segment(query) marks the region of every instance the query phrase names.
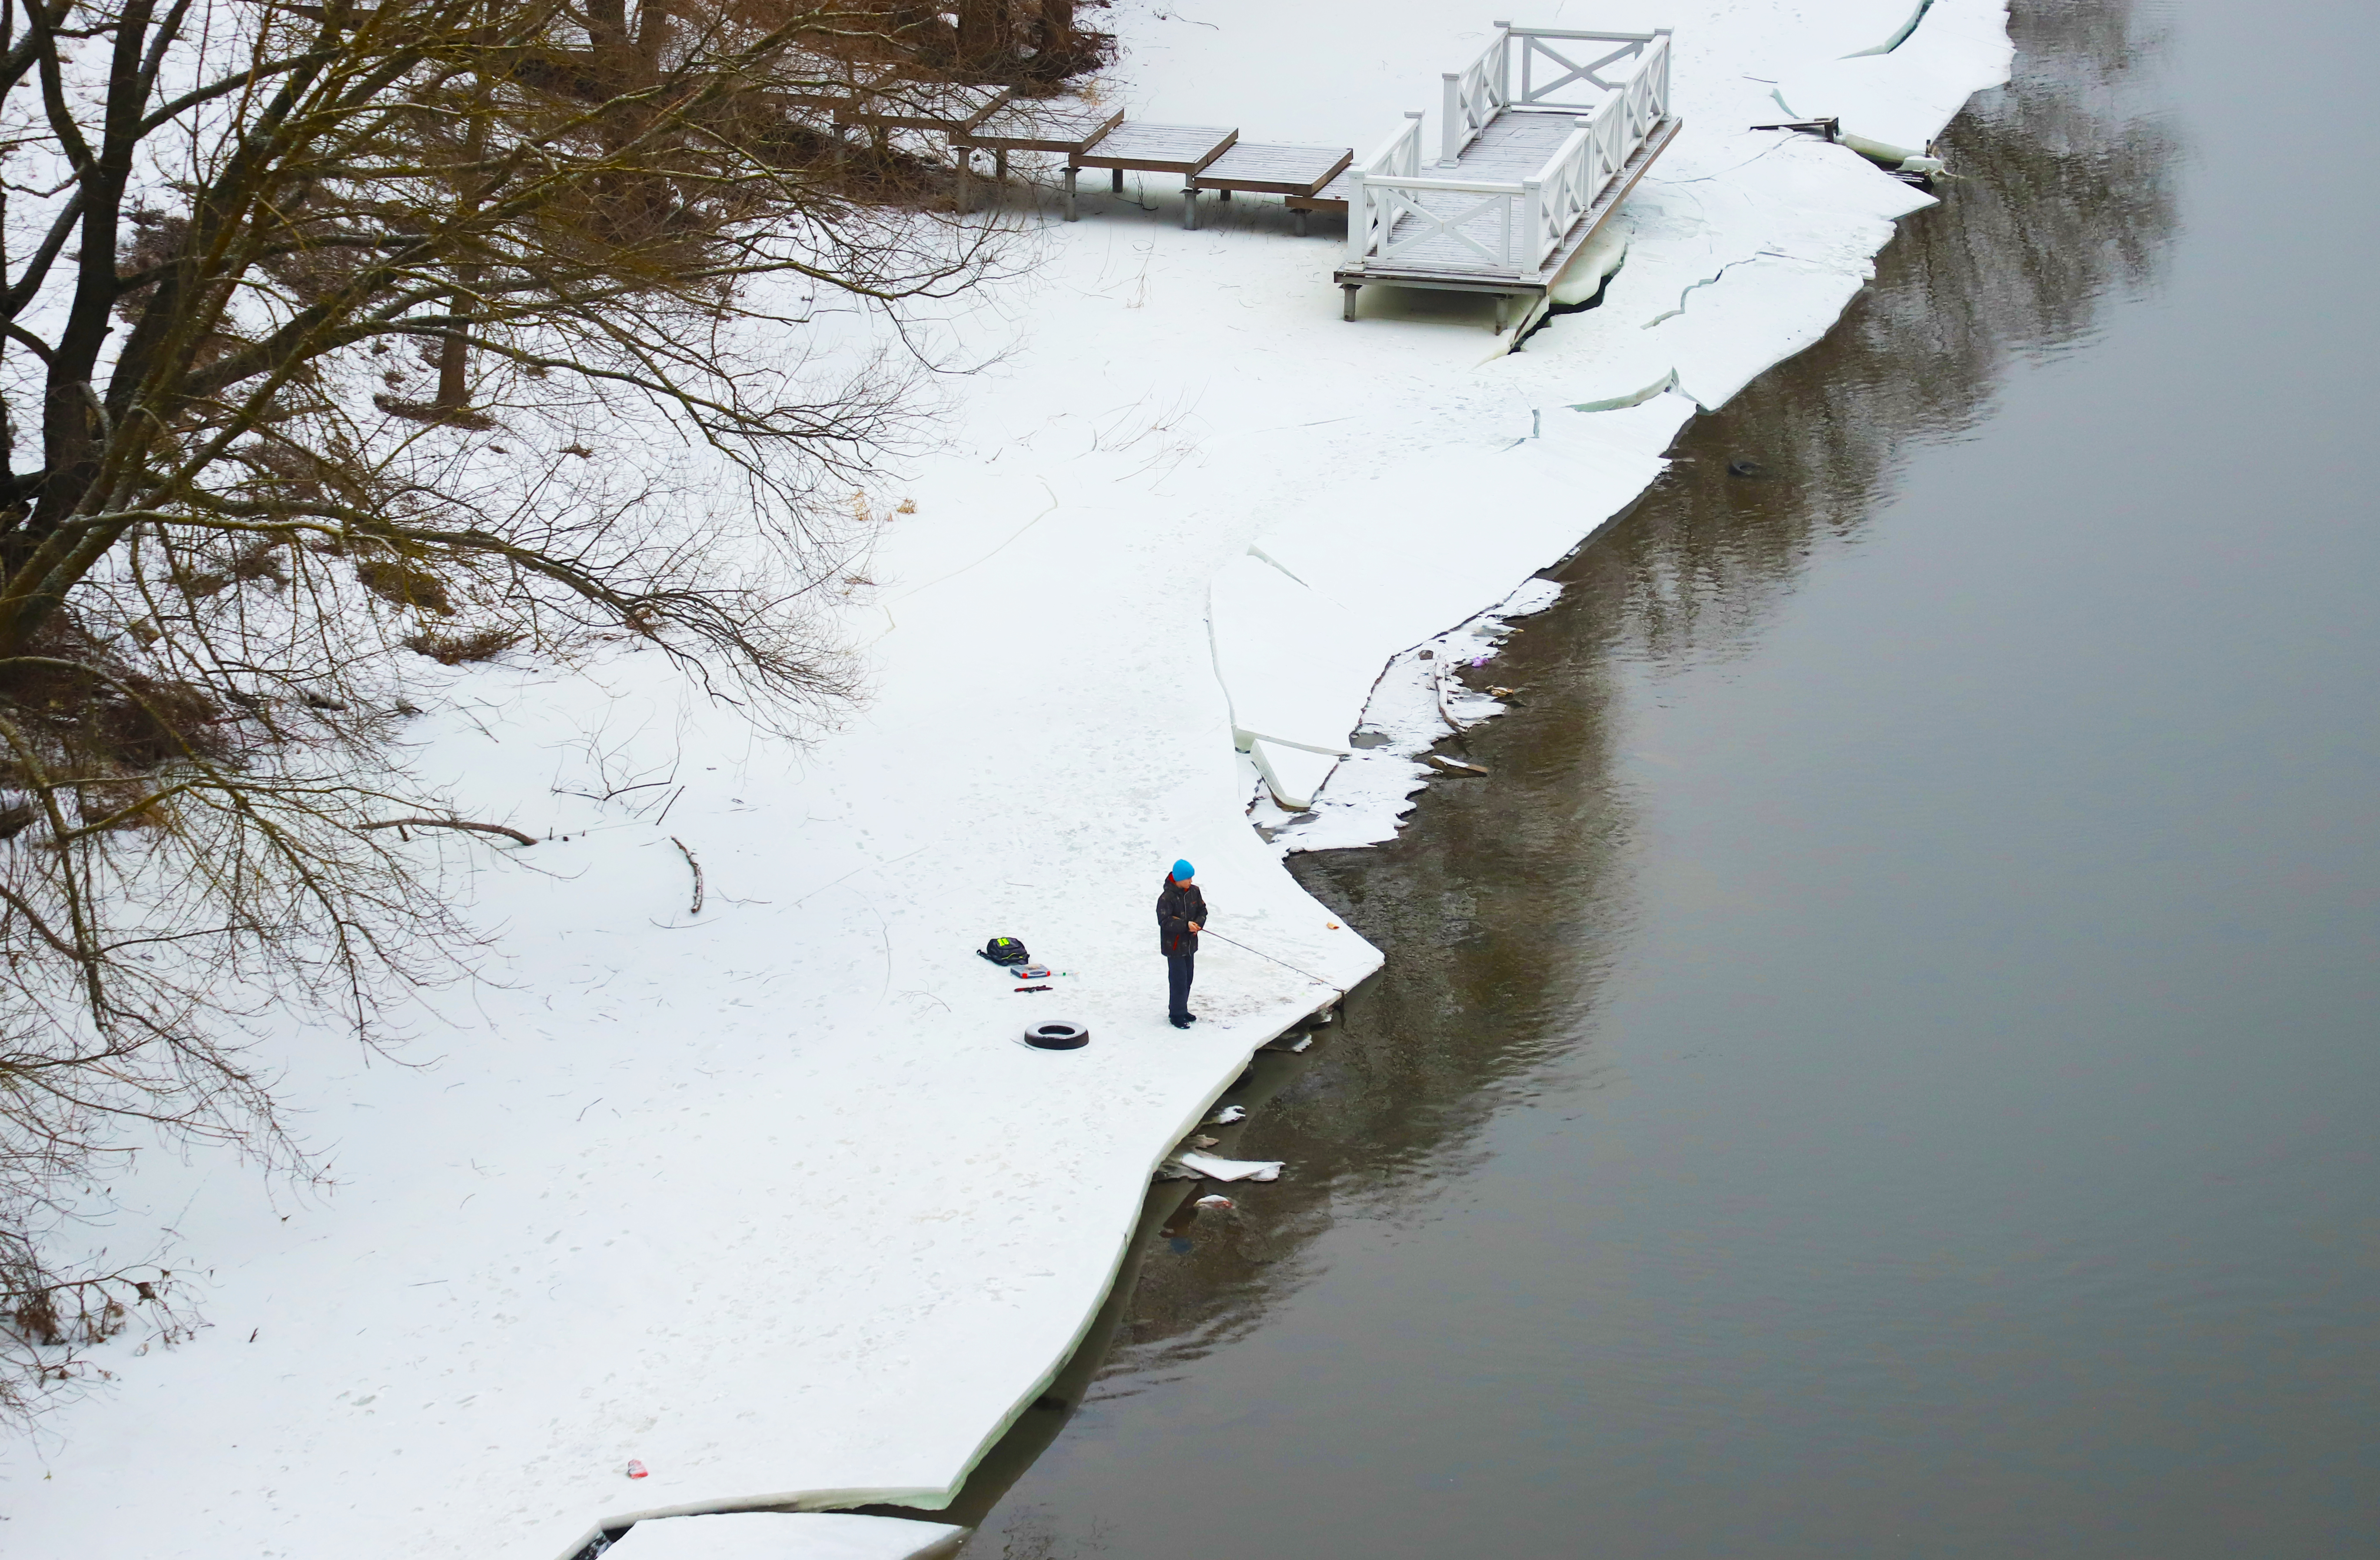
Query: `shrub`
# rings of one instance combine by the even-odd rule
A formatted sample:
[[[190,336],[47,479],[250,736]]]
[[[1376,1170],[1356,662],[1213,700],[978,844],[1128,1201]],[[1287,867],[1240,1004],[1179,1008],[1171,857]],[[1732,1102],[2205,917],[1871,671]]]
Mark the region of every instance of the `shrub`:
[[[482,629],[445,634],[425,631],[405,639],[405,647],[447,666],[490,660],[520,643],[525,635],[516,631],[498,628]]]

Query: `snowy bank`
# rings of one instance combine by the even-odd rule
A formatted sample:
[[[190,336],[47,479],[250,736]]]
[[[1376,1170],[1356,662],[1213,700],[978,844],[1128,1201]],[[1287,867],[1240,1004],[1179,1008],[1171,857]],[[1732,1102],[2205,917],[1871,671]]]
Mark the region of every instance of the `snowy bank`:
[[[604,1523],[649,1513],[943,1501],[1066,1355],[1096,1310],[1154,1171],[1266,1040],[1376,967],[1378,954],[1294,885],[1279,850],[1382,837],[1415,784],[1437,696],[1415,647],[1492,643],[1492,611],[1635,498],[1682,423],[1827,331],[1919,194],[1840,146],[1742,127],[1792,111],[1919,145],[2008,63],[1998,0],[1937,0],[1895,50],[1912,0],[1685,0],[1523,14],[1538,25],[1676,30],[1675,89],[1687,130],[1624,210],[1626,249],[1600,308],[1558,318],[1519,355],[1497,356],[1480,299],[1376,292],[1342,324],[1327,224],[1303,241],[1270,202],[1236,202],[1184,233],[1171,181],[1083,199],[1084,221],[1045,227],[1040,265],[963,323],[993,366],[953,386],[952,448],[916,470],[848,603],[877,694],[844,729],[806,752],[771,744],[628,647],[581,674],[526,664],[464,674],[416,735],[467,814],[554,837],[526,852],[481,851],[473,889],[503,955],[491,986],[449,993],[396,1066],[320,1042],[292,1050],[290,1089],[339,1177],[334,1196],[277,1196],[237,1164],[154,1162],[120,1196],[119,1249],[159,1243],[196,1269],[205,1330],[172,1348],[128,1336],[98,1352],[114,1378],[7,1460],[8,1551],[117,1558],[452,1554],[558,1560]],[[1480,46],[1489,14],[1415,0],[1279,6],[1216,0],[1195,23],[1124,4],[1119,89],[1140,116],[1242,126],[1251,139],[1369,146]],[[1220,930],[1316,977],[1209,941],[1190,1032],[1166,1027],[1150,905],[1167,863],[1195,861]],[[1249,826],[1259,760],[1282,792],[1322,806],[1272,844]],[[999,933],[1062,974],[1024,996],[971,951]],[[1082,1051],[1028,1049],[1023,1026],[1058,1017],[1089,1027]],[[1335,758],[1364,722],[1390,742]]]

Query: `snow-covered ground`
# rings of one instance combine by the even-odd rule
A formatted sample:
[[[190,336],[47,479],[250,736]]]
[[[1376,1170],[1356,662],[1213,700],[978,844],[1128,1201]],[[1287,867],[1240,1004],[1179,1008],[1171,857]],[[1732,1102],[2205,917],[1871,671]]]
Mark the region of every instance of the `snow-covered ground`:
[[[527,664],[472,671],[418,734],[468,813],[566,839],[478,856],[478,911],[499,936],[491,985],[448,993],[395,1065],[317,1042],[291,1064],[307,1135],[334,1149],[334,1193],[294,1195],[228,1162],[150,1166],[109,1237],[119,1257],[158,1247],[192,1269],[204,1330],[170,1348],[130,1335],[99,1351],[113,1378],[6,1457],[0,1550],[93,1559],[434,1554],[558,1560],[610,1518],[768,1504],[939,1503],[1060,1363],[1097,1307],[1154,1167],[1268,1037],[1374,969],[1378,955],[1289,878],[1281,849],[1382,838],[1413,785],[1435,710],[1421,644],[1468,658],[1495,637],[1480,613],[1544,604],[1530,581],[1641,492],[1682,422],[1825,333],[1919,194],[1840,147],[1743,127],[1791,110],[1917,147],[2008,66],[2001,0],[1937,0],[1897,51],[1845,59],[1900,32],[1915,0],[1572,2],[1514,14],[1528,25],[1676,30],[1675,92],[1688,129],[1625,209],[1627,251],[1606,299],[1503,357],[1478,300],[1366,291],[1363,322],[1340,321],[1335,236],[1294,237],[1277,205],[1240,200],[1184,233],[1172,180],[1150,180],[1143,204],[1087,192],[1080,224],[1046,227],[1038,266],[960,324],[993,366],[953,385],[948,449],[877,499],[883,541],[849,604],[875,695],[843,729],[805,751],[769,742],[637,653],[575,672]],[[1206,0],[1194,16],[1119,0],[1120,87],[1136,116],[1240,126],[1246,139],[1374,145],[1483,46],[1491,10],[1431,0]],[[1330,749],[1364,723],[1390,739],[1342,766],[1315,816],[1269,844],[1250,825],[1256,775],[1235,727]],[[1218,929],[1318,978],[1209,941],[1191,1032],[1168,1028],[1150,902],[1175,856],[1196,862]],[[1066,974],[1023,997],[971,950],[1002,933]],[[1019,1043],[1027,1021],[1086,1022],[1089,1047],[1052,1054]],[[1329,758],[1265,744],[1284,788],[1318,784]]]

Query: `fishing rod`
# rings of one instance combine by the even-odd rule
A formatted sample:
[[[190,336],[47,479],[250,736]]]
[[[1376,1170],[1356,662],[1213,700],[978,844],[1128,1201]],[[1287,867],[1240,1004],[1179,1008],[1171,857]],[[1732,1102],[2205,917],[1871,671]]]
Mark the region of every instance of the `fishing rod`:
[[[1211,937],[1249,952],[1324,986],[1343,998],[1347,992],[1347,988],[1339,987],[1330,981],[1222,935],[1212,932],[1210,928],[1202,927],[1198,935]]]

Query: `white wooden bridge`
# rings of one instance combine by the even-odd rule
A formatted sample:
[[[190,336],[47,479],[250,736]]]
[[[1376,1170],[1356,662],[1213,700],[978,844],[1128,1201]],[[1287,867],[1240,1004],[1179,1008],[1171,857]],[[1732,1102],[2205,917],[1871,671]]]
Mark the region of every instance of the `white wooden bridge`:
[[[1135,122],[1119,109],[1015,100],[1002,89],[955,89],[919,105],[914,85],[886,79],[803,100],[832,108],[837,124],[863,126],[880,140],[889,129],[939,129],[959,157],[959,203],[964,210],[973,154],[989,151],[1002,179],[1014,151],[1064,155],[1064,218],[1076,220],[1078,174],[1106,168],[1118,193],[1127,170],[1182,175],[1184,227],[1197,227],[1202,192],[1228,201],[1234,191],[1281,196],[1303,234],[1314,211],[1347,214],[1346,255],[1335,272],[1349,321],[1357,319],[1360,289],[1376,284],[1485,293],[1497,300],[1495,330],[1504,331],[1513,298],[1536,307],[1682,127],[1670,105],[1670,30],[1634,33],[1519,27],[1499,20],[1488,47],[1463,70],[1444,75],[1438,155],[1425,167],[1422,111],[1408,112],[1402,127],[1360,163],[1346,147],[1245,143],[1237,127]]]

